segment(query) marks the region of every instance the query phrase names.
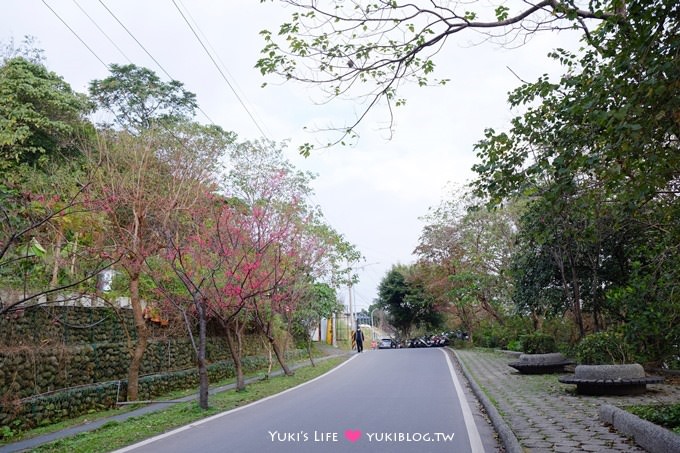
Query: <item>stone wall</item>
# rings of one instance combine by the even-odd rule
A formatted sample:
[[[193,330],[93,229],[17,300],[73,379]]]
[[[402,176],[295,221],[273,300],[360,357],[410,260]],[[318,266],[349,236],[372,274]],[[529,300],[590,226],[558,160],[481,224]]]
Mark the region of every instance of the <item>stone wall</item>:
[[[51,424],[88,413],[117,407],[117,402],[126,400],[127,380],[118,380],[83,386],[75,387],[19,400],[0,400],[0,426],[8,427],[9,432],[15,433],[37,427]],[[196,368],[185,370],[149,375],[140,378],[139,387],[139,400],[147,400],[179,389],[198,388],[198,373]],[[235,369],[232,360],[225,360],[212,364],[208,367],[209,381],[214,383],[235,376]],[[243,361],[244,372],[251,372],[267,367],[269,359],[263,355],[245,357]],[[288,360],[302,359],[307,353],[302,350],[295,350],[286,354]],[[0,431],[0,439],[4,433]]]
[[[0,348],[13,346],[55,344],[73,344],[115,342],[122,342],[127,340],[128,336],[135,336],[134,322],[131,309],[100,307],[95,308],[72,306],[32,306],[23,310],[0,317]]]
[[[130,347],[136,338],[131,309],[95,308],[67,306],[41,307],[37,306],[0,318],[0,398],[8,399],[23,398],[65,388],[126,378],[130,359]],[[148,321],[151,336],[140,371],[141,375],[186,369],[195,366],[195,354],[182,323],[176,322],[167,327]],[[230,358],[228,347],[224,338],[214,335],[208,338],[207,355],[208,362],[216,362]],[[249,342],[252,348],[243,355],[257,354],[259,342]]]
[[[16,431],[51,423],[100,409],[114,407],[117,401],[126,400],[126,382],[130,357],[130,347],[136,338],[131,310],[126,308],[59,306],[43,307],[35,306],[0,318],[0,426],[7,426]],[[176,389],[184,389],[198,386],[195,354],[182,321],[172,319],[167,327],[148,321],[151,336],[140,371],[140,399],[149,399]],[[210,326],[206,357],[210,364],[211,382],[233,376],[233,365],[225,339],[219,335],[219,328]],[[250,370],[263,366],[266,361],[262,355],[263,343],[259,338],[244,342],[244,366]]]
[[[100,382],[123,379],[127,377],[130,355],[126,343],[94,343],[90,344],[66,346],[62,345],[38,347],[29,346],[6,348],[0,349],[0,395],[15,398],[23,398],[65,388]],[[195,366],[194,351],[189,341],[185,339],[150,340],[140,371],[142,375],[186,369]],[[230,357],[226,341],[220,338],[210,338],[207,356],[209,362],[217,362]]]

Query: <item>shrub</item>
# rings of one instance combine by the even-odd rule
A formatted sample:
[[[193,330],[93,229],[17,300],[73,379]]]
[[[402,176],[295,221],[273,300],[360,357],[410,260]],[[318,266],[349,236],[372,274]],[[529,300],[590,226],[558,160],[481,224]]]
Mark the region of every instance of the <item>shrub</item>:
[[[583,364],[617,364],[630,363],[633,356],[633,351],[629,344],[625,341],[624,337],[621,333],[612,331],[603,331],[588,335],[579,342],[576,348],[576,358],[578,363]]]
[[[479,327],[472,333],[472,337],[476,346],[492,348],[507,349],[510,342],[519,338],[521,333],[529,331],[530,325],[528,320],[517,316],[506,318],[505,323],[501,325],[497,322],[488,320],[481,322]]]
[[[664,427],[680,435],[680,404],[673,404],[671,405],[661,405],[639,406],[634,406],[625,408],[630,412],[650,422]]]
[[[523,351],[522,346],[522,344],[520,340],[513,340],[509,342],[508,341],[507,349],[511,351],[514,351],[519,352]]]
[[[523,352],[527,354],[543,354],[557,352],[556,342],[553,336],[542,333],[537,333],[522,335],[520,339],[522,346]]]
[[[458,339],[454,339],[452,344],[451,346],[455,349],[469,349],[475,346],[472,342],[465,340]]]

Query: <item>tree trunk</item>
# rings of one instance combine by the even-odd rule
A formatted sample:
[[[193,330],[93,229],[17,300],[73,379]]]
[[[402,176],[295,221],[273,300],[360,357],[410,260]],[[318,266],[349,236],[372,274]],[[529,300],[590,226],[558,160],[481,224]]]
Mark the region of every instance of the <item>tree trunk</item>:
[[[278,344],[273,337],[268,337],[268,338],[276,356],[278,361],[280,364],[286,376],[293,376],[294,372],[290,370],[285,361],[284,353],[280,349]]]
[[[59,271],[61,267],[61,253],[63,242],[63,234],[60,228],[57,232],[57,237],[56,242],[53,247],[53,261],[52,274],[49,289],[53,289],[57,287],[58,283]],[[52,294],[48,295],[48,300],[52,300]]]
[[[601,247],[599,241],[596,249],[598,253],[591,253],[591,269],[592,273],[591,282],[592,308],[594,323],[594,328],[596,332],[603,330],[603,323],[600,318],[600,309],[601,307],[599,295],[600,294],[599,287],[599,270],[600,264],[599,251]]]
[[[135,401],[138,399],[139,385],[139,375],[142,361],[148,342],[148,331],[144,317],[139,294],[139,272],[129,273],[130,277],[130,295],[134,318],[135,327],[137,336],[129,367],[128,374],[127,397],[128,401]]]
[[[575,261],[571,253],[568,256],[571,269],[572,286],[573,296],[573,307],[574,315],[577,325],[579,329],[580,340],[585,336],[585,331],[584,327],[582,314],[581,309],[581,304],[580,287],[577,274],[575,265]]]
[[[269,379],[271,375],[271,371],[273,366],[272,353],[272,347],[270,342],[265,338],[263,338],[263,342],[265,347],[267,350],[267,371],[265,375],[265,379]]]
[[[307,340],[307,351],[310,362],[312,367],[314,367],[316,366],[314,360],[313,361],[312,348],[312,342],[311,338]]]
[[[207,410],[208,408],[209,382],[207,370],[206,355],[206,334],[207,328],[206,309],[204,301],[202,300],[196,303],[197,310],[199,315],[199,335],[198,358],[199,384],[199,405],[203,410]]]
[[[560,272],[560,276],[562,281],[563,291],[566,301],[568,301],[574,317],[574,320],[579,330],[579,339],[583,338],[585,334],[581,311],[579,286],[572,256],[560,248],[559,252],[553,249],[551,252]],[[567,254],[567,259],[569,260],[571,273],[572,292],[570,297],[568,286],[569,287],[564,261],[562,254],[563,253]]]
[[[539,331],[541,330],[543,325],[542,318],[538,312],[534,310],[531,310],[530,315],[531,318],[534,331]]]
[[[494,307],[490,304],[486,295],[482,292],[478,299],[480,300],[482,308],[488,313],[502,326],[505,324],[505,320],[503,318]]]
[[[285,361],[285,358],[272,332],[273,328],[271,319],[269,319],[265,322],[256,307],[254,311],[254,319],[262,334],[267,338],[273,349],[279,363],[284,371],[285,375],[290,376],[295,375],[288,367]]]
[[[306,347],[309,359],[312,367],[315,367],[315,363],[313,359],[312,350],[312,336],[308,334],[306,336],[307,340],[306,343]],[[318,321],[315,320],[309,327],[308,331],[312,331],[318,329],[320,338],[321,326],[320,320]],[[322,340],[319,338],[319,342]]]
[[[227,323],[222,323],[223,330],[224,330],[231,357],[234,363],[236,378],[236,391],[244,391],[246,387],[244,377],[241,356],[241,350],[239,338],[240,334],[238,320],[235,319]]]

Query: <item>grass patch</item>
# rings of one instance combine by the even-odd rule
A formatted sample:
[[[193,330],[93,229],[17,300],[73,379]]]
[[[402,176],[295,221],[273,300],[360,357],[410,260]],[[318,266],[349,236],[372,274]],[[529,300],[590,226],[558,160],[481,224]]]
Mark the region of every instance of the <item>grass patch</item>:
[[[680,435],[680,403],[676,404],[660,405],[632,406],[624,408],[629,412],[641,418],[657,425],[661,426],[674,432]]]
[[[29,430],[19,430],[13,433],[10,425],[9,427],[4,426],[0,427],[0,446],[2,446],[13,443],[60,431],[72,427],[99,420],[105,418],[130,412],[144,405],[145,404],[131,404],[99,411],[95,411],[72,418],[67,419],[54,423],[33,428]],[[198,389],[196,386],[188,389],[178,389],[153,399],[160,401],[179,399],[187,396],[196,394]],[[216,382],[210,382],[210,387],[215,388],[235,383],[235,379],[233,378],[226,378]],[[244,374],[244,380],[261,377],[266,373],[266,369],[260,369]],[[318,350],[313,349],[312,353],[316,363],[321,363],[316,359],[324,357]],[[296,362],[298,364],[304,363],[309,364],[309,359],[307,358]]]
[[[129,412],[139,407],[139,405],[129,405],[116,409],[114,408],[90,413],[51,424],[33,428],[27,431],[20,431],[9,436],[5,436],[0,442],[0,446],[6,445],[12,443],[59,431],[86,423],[113,416]]]
[[[43,445],[31,451],[40,452],[56,452],[73,453],[99,451],[111,451],[227,410],[242,406],[293,387],[323,374],[343,362],[347,357],[338,357],[319,362],[316,367],[307,366],[297,369],[294,376],[278,376],[249,384],[244,392],[230,390],[210,396],[209,400],[210,408],[205,411],[200,409],[197,402],[176,403],[163,410],[137,417],[133,417],[123,422],[111,421],[93,431],[83,433]],[[108,412],[120,414],[121,410]],[[51,431],[56,431],[53,425]],[[89,417],[89,421],[96,417]],[[34,430],[31,434],[36,435]]]

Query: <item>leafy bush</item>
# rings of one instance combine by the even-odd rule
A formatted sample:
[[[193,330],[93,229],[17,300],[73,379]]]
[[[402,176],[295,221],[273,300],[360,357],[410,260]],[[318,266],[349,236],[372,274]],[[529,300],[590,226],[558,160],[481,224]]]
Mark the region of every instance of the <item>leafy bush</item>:
[[[527,354],[543,354],[557,352],[556,342],[553,336],[538,332],[532,334],[522,335],[520,339],[522,346],[523,352]]]
[[[673,404],[671,405],[661,405],[639,406],[634,406],[626,408],[631,413],[650,422],[664,427],[680,435],[680,404]]]
[[[522,344],[520,340],[513,340],[509,342],[508,341],[507,349],[511,351],[523,352],[522,351]]]
[[[507,349],[510,342],[519,338],[522,333],[527,332],[531,330],[531,324],[529,319],[518,316],[511,316],[506,319],[502,325],[495,321],[489,320],[481,322],[479,327],[473,331],[472,337],[476,346],[492,348]]]
[[[465,340],[458,339],[454,339],[452,344],[451,346],[455,349],[469,349],[475,346],[472,342]]]
[[[9,426],[4,426],[0,427],[0,439],[7,440],[12,439],[15,435],[15,434]]]
[[[632,363],[633,351],[629,344],[625,341],[624,337],[621,333],[612,331],[604,331],[588,335],[581,340],[576,348],[576,358],[578,363],[583,364],[615,364]]]

